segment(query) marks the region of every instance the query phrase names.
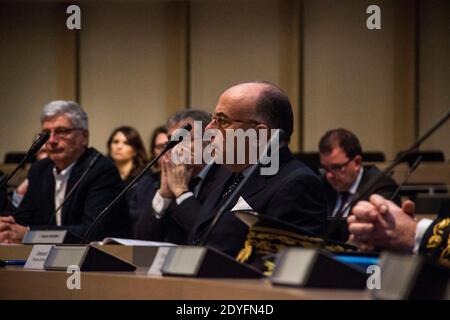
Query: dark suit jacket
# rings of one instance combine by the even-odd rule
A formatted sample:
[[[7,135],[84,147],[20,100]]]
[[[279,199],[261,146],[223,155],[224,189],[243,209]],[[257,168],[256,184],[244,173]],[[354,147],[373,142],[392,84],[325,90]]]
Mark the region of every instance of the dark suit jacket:
[[[289,149],[285,147],[280,150],[280,167],[277,175],[265,176],[258,173],[248,179],[240,195],[254,210],[263,215],[267,215],[296,225],[316,234],[322,234],[327,212],[323,189],[319,179],[308,167],[293,157]],[[199,211],[187,210],[177,210],[172,216],[179,224],[191,229],[188,239],[189,243],[198,244],[212,221],[217,211],[223,192],[224,183],[214,186],[201,208],[193,207]],[[248,232],[248,227],[229,212],[225,212],[211,234],[207,245],[213,246],[234,257],[243,246]],[[231,210],[235,202],[226,209]]]
[[[137,182],[136,185],[129,190],[126,197],[129,209],[131,219],[133,227],[133,230],[136,230],[137,224],[139,220],[142,215],[146,214],[152,206],[152,200],[154,195],[159,187],[160,181],[160,172],[148,172],[141,177]]]
[[[61,212],[62,220],[62,228],[68,230],[81,238],[97,216],[118,194],[123,188],[123,183],[120,178],[118,171],[113,162],[104,156],[100,156],[65,204]],[[47,228],[48,222],[55,210],[54,199],[55,182],[53,174],[54,163],[48,158],[33,164],[28,174],[29,186],[22,202],[14,216],[17,223],[28,226],[33,229]],[[131,237],[131,228],[127,205],[123,198],[109,213],[94,230],[89,240],[100,240],[106,237]],[[99,152],[90,147],[77,161],[71,172],[66,191],[66,195],[74,185],[83,174],[94,156]],[[56,220],[50,222],[50,226],[55,226]]]
[[[229,178],[231,174],[225,167],[215,164],[212,165],[202,183],[197,197],[191,197],[185,200],[178,206],[175,200],[169,205],[161,219],[157,219],[152,208],[152,200],[155,193],[151,193],[151,198],[146,212],[141,215],[136,227],[136,232],[135,234],[137,239],[156,241],[164,241],[179,244],[187,244],[187,238],[192,226],[191,222],[186,224],[183,220],[177,219],[181,215],[192,215],[189,221],[193,221],[201,210],[203,202],[206,200],[211,191],[217,186],[223,186],[223,183]]]
[[[390,176],[386,176],[375,185],[372,193],[362,199],[363,200],[368,200],[371,194],[376,193],[388,199],[390,198],[397,188],[396,182]],[[338,197],[338,192],[331,187],[326,178],[322,176],[321,180],[324,186],[328,207],[329,224],[332,220],[331,216],[335,208]],[[359,185],[357,189],[357,192],[375,176],[380,172],[378,168],[372,165],[368,166],[364,166],[363,174]],[[342,219],[342,221],[339,221],[339,226],[332,237],[334,240],[345,241],[348,239],[349,235],[346,219]],[[398,195],[394,200],[400,206],[400,198]]]

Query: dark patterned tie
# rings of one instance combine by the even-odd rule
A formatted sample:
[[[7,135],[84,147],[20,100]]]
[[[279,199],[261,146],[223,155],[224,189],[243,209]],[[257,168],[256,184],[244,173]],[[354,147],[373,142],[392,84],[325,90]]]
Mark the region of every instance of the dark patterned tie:
[[[343,210],[349,199],[351,195],[351,193],[347,191],[345,191],[340,194],[341,196],[341,202],[339,208],[336,212],[336,216],[337,215]]]
[[[242,173],[238,172],[234,173],[232,178],[230,178],[230,183],[226,189],[225,187],[225,191],[222,196],[222,200],[228,198],[230,195],[244,178],[244,176]]]

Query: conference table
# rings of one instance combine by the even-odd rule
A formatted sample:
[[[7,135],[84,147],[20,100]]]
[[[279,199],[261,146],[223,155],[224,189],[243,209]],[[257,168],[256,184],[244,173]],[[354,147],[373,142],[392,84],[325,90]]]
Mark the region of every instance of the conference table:
[[[19,266],[8,266],[0,269],[0,300],[21,299],[127,299],[178,300],[305,300],[317,299],[326,300],[330,299],[345,300],[364,300],[370,298],[370,292],[363,290],[321,289],[284,287],[272,285],[268,279],[203,279],[176,277],[169,277],[147,274],[148,268],[139,268],[134,272],[81,272],[80,283],[80,289],[68,289],[67,282],[71,274],[60,271],[29,270]],[[5,260],[17,259],[26,260],[33,246],[28,245],[0,245],[0,259]],[[132,247],[116,245],[101,246],[102,250],[130,262],[134,260]]]

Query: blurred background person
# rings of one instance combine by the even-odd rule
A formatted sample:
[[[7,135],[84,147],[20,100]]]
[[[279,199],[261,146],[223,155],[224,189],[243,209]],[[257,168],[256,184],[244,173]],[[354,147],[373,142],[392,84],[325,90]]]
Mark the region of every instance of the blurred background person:
[[[166,126],[159,126],[154,129],[151,136],[150,147],[150,160],[152,160],[162,152],[168,141],[168,134]],[[152,170],[155,172],[160,171],[161,167],[160,162],[161,164],[161,160],[160,160],[153,166]]]
[[[115,129],[110,136],[107,143],[108,156],[113,160],[117,167],[123,181],[127,183],[137,176],[144,167],[148,159],[146,151],[140,135],[137,130],[129,126],[122,126]]]
[[[107,143],[107,149],[108,155],[114,162],[119,171],[122,180],[127,184],[131,182],[144,168],[148,160],[147,154],[141,137],[138,131],[132,127],[128,126],[120,126],[113,131],[110,136]],[[131,220],[133,227],[139,216],[138,204],[136,191],[139,184],[148,184],[147,180],[151,180],[150,173],[143,175],[132,189],[127,192],[126,196]]]

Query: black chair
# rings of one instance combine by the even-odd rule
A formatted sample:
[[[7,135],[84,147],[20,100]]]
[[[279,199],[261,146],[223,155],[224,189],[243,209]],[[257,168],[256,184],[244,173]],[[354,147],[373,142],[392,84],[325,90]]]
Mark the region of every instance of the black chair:
[[[7,164],[16,164],[20,163],[25,156],[26,154],[26,152],[9,152],[5,154],[4,163]],[[35,161],[35,157],[34,156],[29,159],[28,159],[26,163],[32,163]]]
[[[293,155],[305,164],[310,168],[317,174],[319,174],[320,162],[320,154],[317,152],[303,152],[299,153]]]
[[[362,158],[363,162],[385,162],[385,154],[382,152],[374,151],[371,151],[367,152],[363,152]]]
[[[425,151],[419,150],[420,151],[413,152],[407,155],[402,161],[402,162],[406,162],[411,166],[416,160],[420,155],[421,157],[421,162],[444,162],[445,160],[444,154],[442,151],[438,150],[429,150]],[[396,155],[396,159],[398,159],[404,152],[403,150]]]
[[[434,213],[439,213],[444,207],[444,205],[448,205],[450,202],[450,194],[436,194],[432,195],[426,194],[418,194],[415,198],[415,212],[419,214]]]

